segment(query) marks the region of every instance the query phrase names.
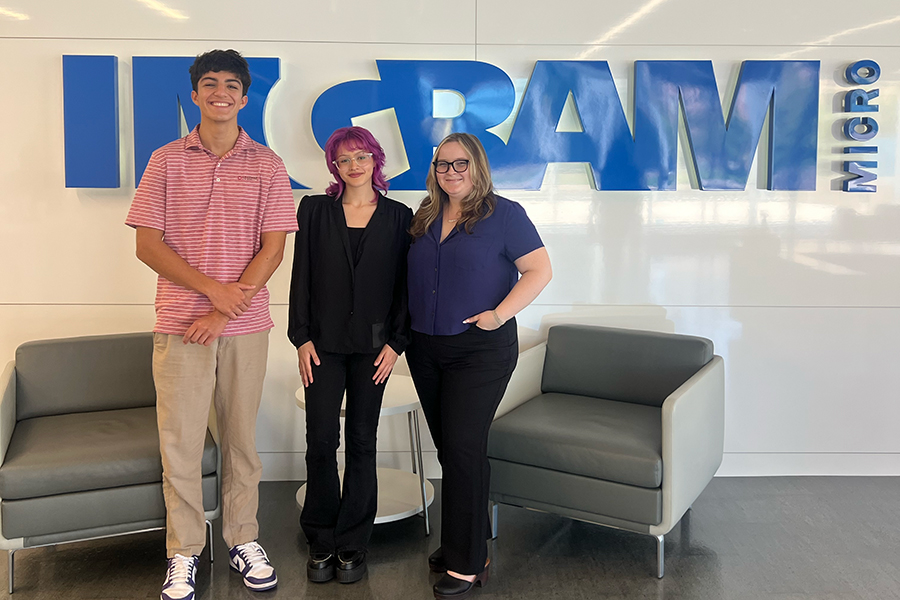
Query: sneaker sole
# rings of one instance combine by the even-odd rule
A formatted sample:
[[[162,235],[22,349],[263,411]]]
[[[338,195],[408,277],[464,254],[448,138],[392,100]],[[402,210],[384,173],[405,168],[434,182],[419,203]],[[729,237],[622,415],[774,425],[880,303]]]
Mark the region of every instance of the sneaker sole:
[[[238,569],[234,565],[229,562],[229,566],[231,570],[241,575],[244,583],[247,588],[253,591],[267,591],[273,589],[277,586],[277,578],[273,581],[260,584],[254,584],[248,581]]]
[[[367,563],[364,563],[357,568],[350,570],[340,569],[336,569],[337,573],[337,578],[340,583],[354,583],[360,580],[364,576],[367,571]]]
[[[326,569],[313,569],[307,566],[307,576],[309,580],[316,583],[322,583],[330,581],[335,578],[335,570],[333,566]]]

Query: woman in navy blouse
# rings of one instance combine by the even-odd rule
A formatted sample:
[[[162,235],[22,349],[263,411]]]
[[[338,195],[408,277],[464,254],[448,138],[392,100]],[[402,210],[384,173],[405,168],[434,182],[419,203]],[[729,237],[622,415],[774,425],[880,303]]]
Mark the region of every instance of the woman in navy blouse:
[[[298,350],[299,367],[306,398],[307,452],[307,491],[300,522],[311,548],[306,572],[310,581],[325,582],[336,576],[341,583],[357,582],[366,572],[366,550],[377,511],[376,432],[385,384],[399,355],[404,351],[409,337],[406,286],[406,260],[412,211],[406,206],[382,195],[388,186],[382,173],[386,155],[370,132],[357,126],[335,130],[325,146],[326,160],[335,179],[324,195],[307,196],[300,202],[290,293],[288,336]],[[345,466],[342,490],[335,455],[339,444],[341,403],[346,390]]]
[[[440,142],[426,184],[428,194],[413,217],[411,231],[414,240],[408,253],[408,283],[412,338],[407,353],[408,365],[443,467],[441,547],[428,558],[432,570],[446,573],[434,587],[435,598],[465,598],[476,585],[486,584],[488,572],[486,540],[490,535],[488,508],[490,469],[486,454],[489,427],[517,361],[518,349],[515,315],[531,303],[551,279],[551,265],[545,248],[532,222],[519,204],[494,194],[486,152],[476,136],[455,132]]]

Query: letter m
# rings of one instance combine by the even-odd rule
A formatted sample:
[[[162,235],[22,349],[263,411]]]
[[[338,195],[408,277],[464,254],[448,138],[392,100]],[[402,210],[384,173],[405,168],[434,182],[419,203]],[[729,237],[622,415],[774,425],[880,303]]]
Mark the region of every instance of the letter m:
[[[637,61],[635,67],[635,139],[639,140],[654,129],[662,147],[670,146],[677,138],[679,104],[684,117],[692,165],[700,188],[704,190],[744,190],[768,113],[767,190],[815,190],[816,183],[819,77],[819,61],[744,61],[726,120],[724,116],[711,61]],[[669,164],[675,160],[673,154],[667,154]]]

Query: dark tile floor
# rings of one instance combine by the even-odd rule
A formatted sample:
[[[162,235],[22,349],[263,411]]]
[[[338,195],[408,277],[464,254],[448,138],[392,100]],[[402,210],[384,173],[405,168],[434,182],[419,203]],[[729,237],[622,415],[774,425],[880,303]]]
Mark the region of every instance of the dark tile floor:
[[[889,600],[900,596],[900,478],[740,478],[716,479],[694,505],[694,510],[666,539],[666,578],[656,579],[654,539],[507,506],[500,506],[500,536],[492,545],[493,559],[490,584],[472,598],[537,599],[752,599]],[[298,512],[293,500],[297,483],[275,482],[261,484],[261,541],[277,566],[280,584],[276,591],[258,594],[247,591],[237,575],[228,571],[226,547],[220,538],[215,542],[216,561],[211,568],[203,556],[198,576],[198,599],[253,598],[260,600],[296,598],[335,599],[429,599],[434,578],[427,570],[426,557],[439,543],[439,500],[432,506],[433,535],[425,539],[421,517],[377,526],[370,546],[370,572],[361,582],[351,585],[308,583],[305,576],[306,546],[297,524]],[[157,598],[164,573],[164,535],[159,532],[20,552],[16,556],[16,600],[63,598]]]

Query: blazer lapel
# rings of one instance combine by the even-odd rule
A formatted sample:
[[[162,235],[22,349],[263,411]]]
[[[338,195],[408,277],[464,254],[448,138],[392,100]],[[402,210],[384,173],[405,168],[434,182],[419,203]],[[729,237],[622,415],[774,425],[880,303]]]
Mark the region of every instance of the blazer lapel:
[[[378,203],[375,211],[366,226],[361,237],[357,254],[361,255],[366,244],[366,240],[371,237],[377,235],[382,231],[383,227],[382,223],[385,217],[386,210],[385,205],[386,203],[382,201],[383,195],[378,191]],[[355,259],[353,264],[355,265]]]
[[[351,275],[351,282],[355,279],[354,259],[351,253],[349,237],[345,218],[342,206],[342,201],[339,196],[334,202],[332,209],[332,218],[335,230],[341,238],[349,268]]]

